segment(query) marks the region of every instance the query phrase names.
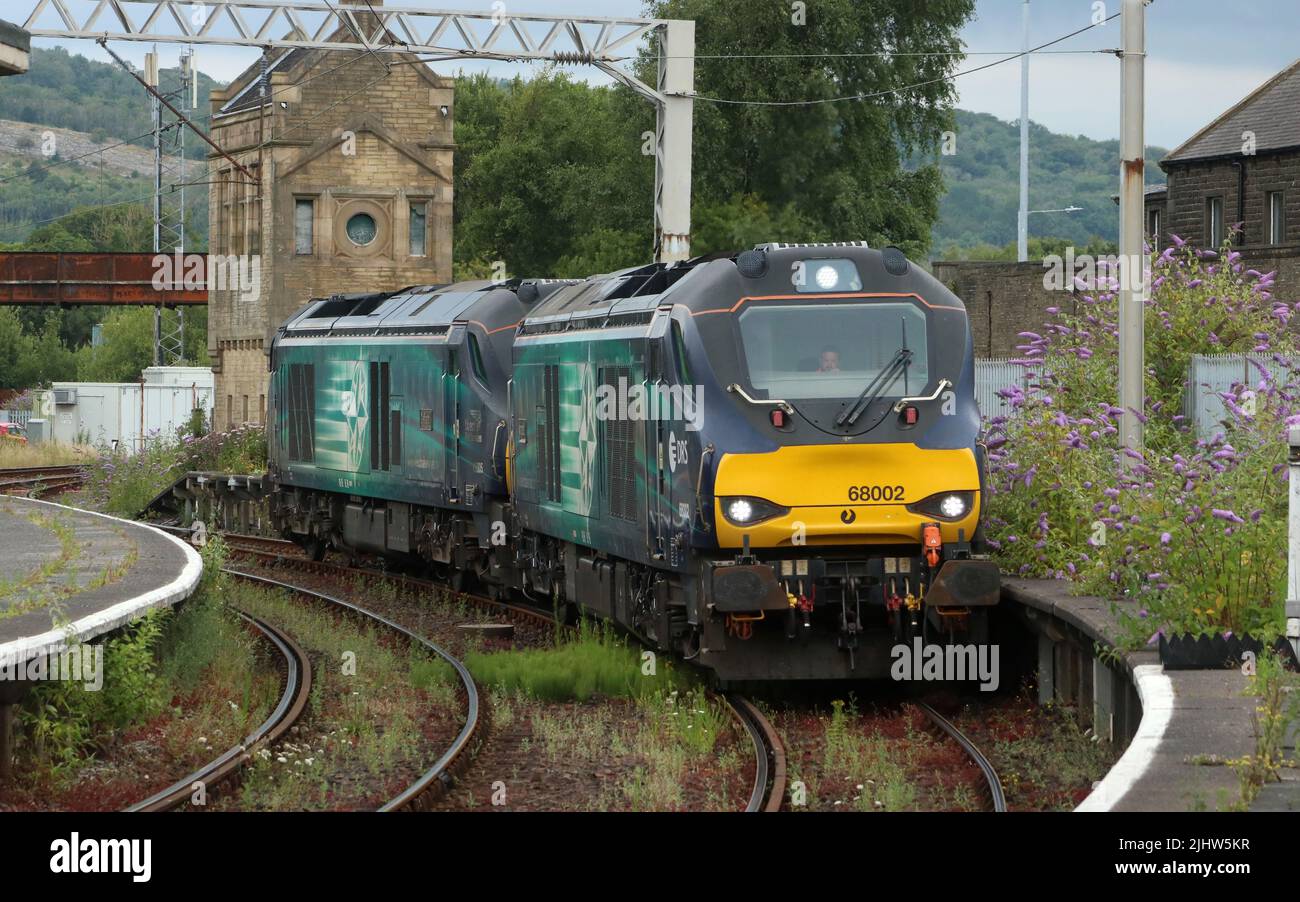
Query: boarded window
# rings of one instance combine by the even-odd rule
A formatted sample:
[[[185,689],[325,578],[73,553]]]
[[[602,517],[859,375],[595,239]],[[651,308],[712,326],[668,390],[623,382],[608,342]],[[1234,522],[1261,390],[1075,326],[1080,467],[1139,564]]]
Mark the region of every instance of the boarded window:
[[[606,491],[610,516],[634,522],[638,517],[635,466],[636,460],[636,439],[633,419],[626,416],[616,417],[603,420],[604,431]],[[601,385],[631,385],[632,376],[630,367],[612,367],[604,370]]]
[[[417,202],[411,204],[409,222],[409,255],[414,257],[425,256],[427,252],[427,202]]]
[[[310,255],[314,253],[314,201],[310,199],[297,199],[295,206],[295,253],[301,255]]]

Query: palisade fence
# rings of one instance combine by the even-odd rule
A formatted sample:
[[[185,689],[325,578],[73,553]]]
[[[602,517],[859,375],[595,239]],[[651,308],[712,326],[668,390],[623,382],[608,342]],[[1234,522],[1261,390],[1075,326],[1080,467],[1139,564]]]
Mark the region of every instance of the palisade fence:
[[[1008,401],[998,396],[997,392],[1003,389],[1018,385],[1024,390],[1028,390],[1029,377],[1026,368],[1011,362],[1011,358],[976,358],[975,365],[976,400],[985,424],[993,417],[1012,414],[1012,408]]]
[[[1209,439],[1221,428],[1226,415],[1226,408],[1220,394],[1238,383],[1251,387],[1257,386],[1262,377],[1252,359],[1268,369],[1279,383],[1285,384],[1290,374],[1280,369],[1271,355],[1223,354],[1219,355],[1194,355],[1190,361],[1184,384],[1182,415],[1195,421],[1198,438]],[[1016,385],[1027,391],[1029,380],[1026,369],[1005,358],[988,358],[975,361],[976,399],[984,421],[996,416],[1010,414],[1012,410],[1009,404],[997,395],[997,391]],[[1300,367],[1300,357],[1286,358],[1287,366],[1293,372]]]
[[[32,416],[32,411],[23,409],[0,409],[0,423],[7,423],[16,425],[25,428]]]

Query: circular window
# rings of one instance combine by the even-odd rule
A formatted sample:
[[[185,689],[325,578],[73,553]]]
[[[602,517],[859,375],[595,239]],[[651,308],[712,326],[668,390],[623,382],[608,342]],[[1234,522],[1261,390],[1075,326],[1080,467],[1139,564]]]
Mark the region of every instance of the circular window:
[[[377,233],[377,226],[374,217],[366,213],[356,213],[348,219],[346,225],[346,232],[348,239],[358,246],[364,247],[370,244],[375,240]]]

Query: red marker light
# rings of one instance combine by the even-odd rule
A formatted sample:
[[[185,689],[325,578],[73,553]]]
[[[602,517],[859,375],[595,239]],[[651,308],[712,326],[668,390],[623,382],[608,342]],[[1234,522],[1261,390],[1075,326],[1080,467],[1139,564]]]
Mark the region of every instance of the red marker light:
[[[918,421],[919,412],[917,408],[913,406],[904,407],[903,414],[903,419],[905,424],[910,426],[915,425]]]
[[[770,413],[770,419],[773,426],[777,428],[783,428],[785,425],[785,415],[784,411],[778,408],[774,408]]]

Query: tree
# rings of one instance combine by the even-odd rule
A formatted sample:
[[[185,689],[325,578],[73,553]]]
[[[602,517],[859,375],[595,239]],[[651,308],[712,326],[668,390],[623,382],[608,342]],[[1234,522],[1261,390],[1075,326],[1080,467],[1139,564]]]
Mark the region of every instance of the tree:
[[[595,88],[548,70],[526,82],[519,78],[504,84],[481,77],[466,80],[458,102],[458,130],[456,256],[458,260],[502,260],[511,276],[587,275],[604,265],[628,266],[645,261],[649,255],[653,159],[641,154],[642,134],[629,118],[630,98],[623,89]]]
[[[99,346],[82,348],[78,353],[78,378],[83,381],[100,382],[128,382],[138,380],[143,369],[153,363],[153,312],[151,308],[125,307],[111,311],[103,325],[103,341]]]
[[[802,19],[785,0],[666,0],[648,5],[653,16],[696,20],[696,88],[693,171],[697,207],[748,195],[773,208],[797,211],[804,233],[785,240],[867,240],[874,245],[895,244],[913,256],[927,250],[943,185],[935,162],[908,171],[902,164],[912,153],[935,153],[952,122],[953,84],[947,79],[960,60],[959,30],[973,12],[974,0],[821,0],[804,8]],[[651,77],[653,61],[647,52],[641,60],[642,78]],[[805,105],[763,106],[753,102],[824,101]],[[855,95],[875,95],[865,100],[834,100]]]

